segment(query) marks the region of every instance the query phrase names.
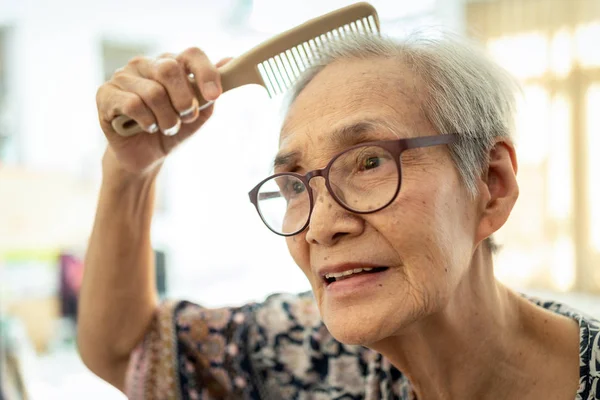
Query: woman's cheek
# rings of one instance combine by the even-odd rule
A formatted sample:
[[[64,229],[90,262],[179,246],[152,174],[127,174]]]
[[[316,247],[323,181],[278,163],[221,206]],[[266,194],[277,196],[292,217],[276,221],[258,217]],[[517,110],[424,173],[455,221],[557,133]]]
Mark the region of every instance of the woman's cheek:
[[[290,237],[286,237],[286,243],[291,256],[295,262],[303,271],[306,275],[310,269],[310,260],[309,247],[306,241],[304,232]]]

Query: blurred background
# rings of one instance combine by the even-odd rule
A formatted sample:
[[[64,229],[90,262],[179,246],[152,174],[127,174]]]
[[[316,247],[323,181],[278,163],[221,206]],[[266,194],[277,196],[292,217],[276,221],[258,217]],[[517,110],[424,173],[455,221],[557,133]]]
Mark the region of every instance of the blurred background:
[[[84,267],[82,261],[91,227],[100,180],[100,159],[106,145],[96,120],[95,89],[131,57],[181,51],[189,46],[201,46],[213,60],[239,54],[272,35],[352,1],[330,0],[277,1],[273,0],[109,0],[90,2],[71,0],[1,0],[0,11],[0,378],[9,399],[124,399],[123,395],[91,374],[79,360],[75,344],[76,299]],[[496,237],[502,248],[496,259],[497,278],[518,290],[564,301],[600,318],[600,153],[600,0],[372,0],[380,15],[384,34],[401,37],[415,28],[441,26],[475,37],[524,85],[517,124],[517,147],[521,196],[509,222]],[[189,299],[210,307],[259,300],[272,292],[309,290],[309,286],[288,255],[284,241],[264,228],[247,199],[247,191],[269,172],[269,162],[276,151],[278,128],[283,115],[281,99],[270,99],[261,87],[245,87],[225,94],[217,103],[215,114],[205,128],[170,158],[159,180],[159,201],[153,227],[159,293],[164,297]],[[215,167],[223,171],[223,176],[212,175]]]

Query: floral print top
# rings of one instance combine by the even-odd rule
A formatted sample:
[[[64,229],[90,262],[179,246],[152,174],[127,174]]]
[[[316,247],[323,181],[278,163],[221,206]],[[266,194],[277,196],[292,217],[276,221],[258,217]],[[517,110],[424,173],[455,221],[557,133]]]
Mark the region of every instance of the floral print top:
[[[408,380],[382,356],[364,347],[344,345],[334,339],[323,325],[311,292],[298,295],[278,294],[269,297],[262,303],[251,303],[238,308],[206,309],[189,302],[169,302],[162,304],[147,335],[132,354],[126,378],[126,393],[130,399],[196,399],[332,400],[416,399]],[[549,310],[576,320],[580,326],[580,385],[575,400],[600,400],[600,322],[559,303],[528,298],[533,302]]]

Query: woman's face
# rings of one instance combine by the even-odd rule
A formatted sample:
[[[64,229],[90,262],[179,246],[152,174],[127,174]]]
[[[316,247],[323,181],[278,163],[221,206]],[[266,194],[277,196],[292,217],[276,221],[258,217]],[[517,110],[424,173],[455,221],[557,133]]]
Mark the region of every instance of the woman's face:
[[[395,201],[386,208],[373,214],[354,214],[345,210],[335,202],[325,188],[324,179],[319,177],[312,179],[315,203],[309,227],[298,235],[286,238],[289,251],[311,283],[323,320],[335,338],[345,343],[368,345],[398,333],[414,321],[437,311],[445,305],[468,266],[474,249],[478,220],[477,207],[462,184],[445,145],[409,150],[402,155],[402,187]],[[396,61],[379,59],[332,64],[323,70],[302,92],[291,107],[283,127],[280,142],[280,153],[297,153],[297,157],[275,172],[291,171],[301,173],[326,166],[331,158],[358,140],[382,140],[438,134],[425,117],[421,108],[420,95],[424,92],[417,78]],[[323,271],[333,269],[338,272],[363,267],[386,267],[381,273],[376,269],[330,283],[322,275]],[[348,128],[366,120],[374,121],[375,128],[358,133]]]

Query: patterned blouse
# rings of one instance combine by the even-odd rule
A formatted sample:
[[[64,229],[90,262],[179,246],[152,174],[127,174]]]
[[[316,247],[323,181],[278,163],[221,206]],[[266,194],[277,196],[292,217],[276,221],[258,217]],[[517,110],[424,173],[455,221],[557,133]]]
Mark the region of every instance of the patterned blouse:
[[[151,329],[132,355],[126,379],[126,392],[129,399],[192,399],[332,400],[416,399],[410,383],[390,362],[375,352],[364,347],[344,345],[334,339],[323,325],[311,292],[298,295],[279,294],[270,296],[262,303],[253,303],[237,308],[206,309],[189,302],[169,302],[161,305]],[[580,325],[580,385],[574,399],[587,400],[600,400],[600,321],[589,318],[562,304],[529,298],[534,303],[556,313],[575,319]]]

